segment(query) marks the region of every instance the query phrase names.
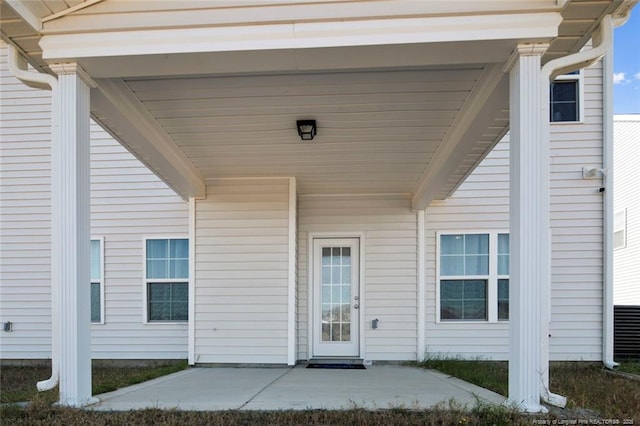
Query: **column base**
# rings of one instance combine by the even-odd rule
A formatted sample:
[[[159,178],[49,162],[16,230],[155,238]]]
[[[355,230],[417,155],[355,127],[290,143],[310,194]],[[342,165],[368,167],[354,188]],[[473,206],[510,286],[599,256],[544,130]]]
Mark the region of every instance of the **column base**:
[[[59,407],[73,407],[78,408],[85,407],[87,406],[96,404],[100,402],[101,401],[97,398],[92,396],[85,400],[86,401],[76,403],[76,402],[72,403],[66,402],[65,403],[59,402],[53,404],[54,406]]]
[[[543,414],[548,413],[548,409],[541,404],[530,404],[518,403],[509,399],[508,404],[514,407],[518,410],[526,413],[535,414],[541,413]]]

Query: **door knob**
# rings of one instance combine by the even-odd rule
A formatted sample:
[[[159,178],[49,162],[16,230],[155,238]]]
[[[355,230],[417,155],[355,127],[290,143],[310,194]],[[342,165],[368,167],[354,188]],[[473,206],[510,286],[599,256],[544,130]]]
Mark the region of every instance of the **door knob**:
[[[357,304],[355,304],[354,307],[354,309],[359,309],[359,305]]]

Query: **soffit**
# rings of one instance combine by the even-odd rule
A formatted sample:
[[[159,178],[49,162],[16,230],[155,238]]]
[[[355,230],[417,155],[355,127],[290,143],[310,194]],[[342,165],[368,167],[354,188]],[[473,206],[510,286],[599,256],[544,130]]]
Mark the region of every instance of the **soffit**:
[[[262,177],[267,176],[297,176],[300,194],[411,193],[429,161],[442,142],[457,114],[467,100],[483,69],[480,65],[450,68],[365,72],[313,73],[262,76],[143,79],[126,79],[125,83],[159,124],[206,178]],[[302,143],[296,132],[296,119],[316,119],[319,133],[313,141]]]
[[[19,48],[33,65],[39,68],[42,64],[42,52],[39,43],[42,33],[43,23],[49,19],[64,15],[94,4],[102,0],[30,0],[26,1],[14,0],[0,0],[0,27],[3,41],[10,43]]]

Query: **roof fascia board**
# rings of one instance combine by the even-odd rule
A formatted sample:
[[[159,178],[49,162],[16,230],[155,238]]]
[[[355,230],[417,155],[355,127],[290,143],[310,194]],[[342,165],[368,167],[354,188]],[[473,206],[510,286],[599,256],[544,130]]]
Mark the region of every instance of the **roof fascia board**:
[[[47,16],[42,19],[43,24],[50,21],[61,18],[70,14],[94,5],[105,0],[85,0],[81,3],[79,3],[74,6],[68,8],[56,13]]]
[[[40,19],[26,6],[25,1],[19,0],[5,0],[8,5],[30,26],[37,32],[41,32],[43,28],[43,25]]]
[[[97,57],[159,54],[317,48],[470,41],[485,40],[549,40],[557,35],[557,30],[562,18],[558,12],[540,12],[536,13],[407,18],[293,23],[196,28],[171,28],[142,30],[71,33],[45,35],[40,42],[45,60],[64,60]]]
[[[412,208],[418,210],[425,209],[435,197],[439,190],[445,185],[450,174],[456,170],[458,166],[464,159],[465,155],[492,122],[497,113],[508,105],[509,82],[508,75],[503,70],[503,64],[493,64],[488,66],[478,80],[467,101],[452,124],[449,131],[436,151],[417,184],[412,199]]]
[[[204,197],[206,185],[203,176],[191,161],[175,144],[171,138],[155,120],[122,79],[102,79],[96,80],[97,88],[92,91],[91,98],[91,108],[94,119],[135,156],[184,199]]]
[[[81,12],[68,17],[64,22],[55,22],[45,25],[45,33],[86,32],[95,29],[99,31],[147,29],[167,29],[167,22],[173,28],[187,27],[191,28],[248,25],[261,25],[288,22],[330,22],[414,17],[457,16],[484,15],[557,11],[562,10],[554,0],[494,0],[472,1],[402,0],[316,0],[311,1],[285,0],[215,2],[181,0],[180,2],[155,2],[143,6],[140,2],[108,1],[93,7],[87,13]]]

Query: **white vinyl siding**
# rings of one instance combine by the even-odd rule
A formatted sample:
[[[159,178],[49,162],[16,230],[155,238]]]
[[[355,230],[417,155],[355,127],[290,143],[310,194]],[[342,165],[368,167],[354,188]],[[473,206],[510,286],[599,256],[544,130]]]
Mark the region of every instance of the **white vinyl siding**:
[[[333,236],[338,237],[360,233],[364,236],[364,245],[361,249],[361,254],[364,258],[364,279],[361,283],[361,304],[364,308],[363,324],[365,345],[363,357],[369,360],[415,360],[417,337],[416,319],[417,311],[416,297],[417,279],[416,267],[417,255],[417,228],[415,212],[411,212],[408,198],[401,196],[369,196],[340,197],[324,196],[300,197],[298,207],[298,359],[305,360],[309,357],[308,332],[310,314],[308,305],[309,295],[308,264],[308,233],[321,233],[325,237]],[[371,322],[374,318],[379,320],[378,329],[372,329]]]
[[[8,70],[6,60],[6,46],[0,41],[0,272],[0,322],[11,321],[13,325],[13,332],[0,332],[0,359],[50,358],[50,281],[51,277],[50,180],[50,123],[51,109],[49,92],[29,88],[14,78]]]
[[[50,359],[51,320],[50,263],[51,247],[50,127],[51,103],[49,91],[31,89],[12,77],[6,66],[6,47],[0,45],[0,88],[2,99],[0,103],[0,221],[0,268],[2,275],[0,289],[0,321],[11,321],[14,325],[14,332],[1,334],[0,359]],[[188,234],[188,205],[93,121],[91,127],[91,235],[100,235],[104,242],[104,284],[103,317],[105,324],[92,324],[92,358],[105,359],[187,359],[187,324],[143,324],[143,298],[141,280],[143,276],[143,235]]]
[[[207,199],[196,201],[195,270],[195,363],[287,363],[288,297],[288,271],[289,179],[236,179],[207,181]]]
[[[638,158],[640,158],[640,114],[614,116],[614,211],[617,216],[620,212],[624,212],[624,227],[625,231],[624,246],[614,250],[614,305],[640,305],[640,241],[640,197],[638,193]],[[615,240],[615,233],[620,228],[614,228],[614,242]]]
[[[602,129],[602,63],[583,70],[584,98],[584,115],[579,123],[555,123],[551,128],[551,197],[552,279],[550,339],[550,360],[575,360],[594,361],[602,359],[603,247],[603,193],[598,191],[603,184],[602,178],[587,180],[580,178],[583,165],[602,167],[603,134]]]
[[[582,123],[555,123],[551,129],[551,211],[552,255],[552,290],[550,360],[601,360],[602,314],[603,223],[602,194],[598,191],[602,183],[602,179],[585,180],[581,178],[582,167],[588,165],[602,167],[602,117],[601,66],[597,66],[584,70],[584,115]],[[426,339],[427,353],[447,354],[451,356],[480,357],[506,360],[508,356],[508,321],[468,323],[436,322],[436,231],[453,229],[463,232],[509,228],[509,144],[507,135],[449,199],[432,203],[427,210],[427,242]]]
[[[92,123],[91,132],[91,232],[104,237],[105,275],[105,325],[92,328],[92,343],[93,357],[103,359],[187,359],[187,324],[156,323],[144,324],[144,287],[141,283],[144,273],[144,237],[156,235],[188,235],[188,203],[184,201],[98,126]]]

